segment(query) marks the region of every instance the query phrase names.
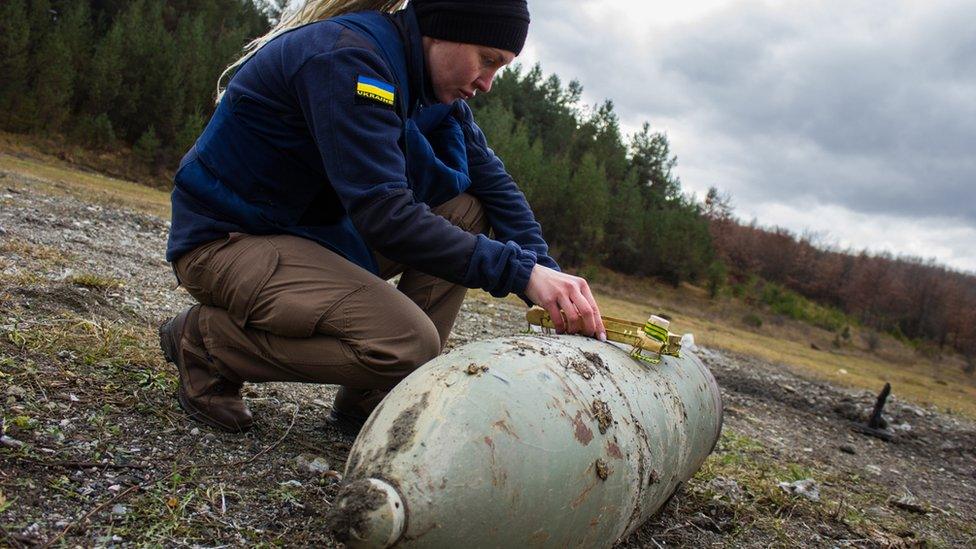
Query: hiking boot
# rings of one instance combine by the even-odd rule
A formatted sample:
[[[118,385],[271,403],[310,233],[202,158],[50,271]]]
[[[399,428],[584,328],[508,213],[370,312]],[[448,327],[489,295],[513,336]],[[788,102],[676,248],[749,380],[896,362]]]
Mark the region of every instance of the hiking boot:
[[[179,375],[177,398],[182,409],[193,419],[227,432],[243,432],[250,428],[254,418],[240,394],[241,385],[231,382],[218,374],[206,351],[197,324],[200,305],[194,305],[159,327],[160,346],[167,362],[176,364]]]
[[[389,391],[384,389],[358,389],[342,386],[337,393],[329,415],[326,419],[326,423],[346,435],[354,437],[358,435],[372,411],[377,407]]]
[[[340,411],[333,408],[326,418],[326,424],[334,428],[344,435],[353,438],[357,437],[366,422],[367,417]]]

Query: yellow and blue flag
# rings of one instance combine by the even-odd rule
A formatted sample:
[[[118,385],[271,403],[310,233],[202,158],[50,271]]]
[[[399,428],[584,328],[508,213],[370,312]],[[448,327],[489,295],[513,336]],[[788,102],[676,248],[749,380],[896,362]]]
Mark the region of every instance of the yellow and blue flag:
[[[377,104],[393,108],[395,96],[395,87],[388,83],[375,79],[359,75],[357,81],[356,89],[357,103],[362,104]]]

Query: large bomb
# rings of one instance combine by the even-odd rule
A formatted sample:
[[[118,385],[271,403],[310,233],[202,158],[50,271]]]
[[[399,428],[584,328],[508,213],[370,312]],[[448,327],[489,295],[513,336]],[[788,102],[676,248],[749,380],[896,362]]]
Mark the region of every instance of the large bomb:
[[[585,337],[538,334],[507,337],[468,344],[427,363],[400,383],[373,412],[351,450],[340,492],[331,514],[335,536],[352,547],[525,547],[607,547],[635,530],[699,469],[719,437],[722,415],[721,397],[713,376],[696,356],[684,350],[680,357],[664,356],[658,365],[639,360],[620,347]]]

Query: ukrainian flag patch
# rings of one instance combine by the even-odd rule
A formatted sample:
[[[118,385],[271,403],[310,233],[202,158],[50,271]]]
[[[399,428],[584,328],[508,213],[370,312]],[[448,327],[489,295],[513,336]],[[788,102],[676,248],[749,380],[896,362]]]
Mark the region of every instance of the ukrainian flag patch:
[[[357,104],[367,104],[380,105],[391,109],[394,107],[395,91],[395,87],[388,83],[361,75],[359,75],[357,80],[356,89]]]

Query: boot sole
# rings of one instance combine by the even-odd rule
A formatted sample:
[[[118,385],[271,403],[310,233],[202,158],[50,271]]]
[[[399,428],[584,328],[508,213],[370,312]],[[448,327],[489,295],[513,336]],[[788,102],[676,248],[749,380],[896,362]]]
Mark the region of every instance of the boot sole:
[[[357,437],[365,425],[365,417],[361,420],[352,418],[345,414],[334,410],[325,418],[325,423],[343,434],[354,438]]]
[[[203,413],[190,402],[183,387],[183,366],[174,358],[177,345],[172,335],[173,330],[168,329],[175,320],[174,318],[160,326],[159,331],[160,347],[166,361],[174,365],[178,372],[179,381],[177,395],[177,401],[183,411],[187,414],[190,419],[229,433],[241,433],[246,431],[252,426],[233,426],[225,424]]]
[[[220,422],[204,414],[191,404],[186,396],[181,385],[177,394],[177,399],[180,406],[190,419],[229,433],[242,433],[247,431],[251,426],[249,425],[245,427],[239,426],[231,426]]]

